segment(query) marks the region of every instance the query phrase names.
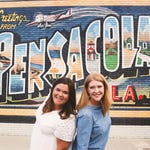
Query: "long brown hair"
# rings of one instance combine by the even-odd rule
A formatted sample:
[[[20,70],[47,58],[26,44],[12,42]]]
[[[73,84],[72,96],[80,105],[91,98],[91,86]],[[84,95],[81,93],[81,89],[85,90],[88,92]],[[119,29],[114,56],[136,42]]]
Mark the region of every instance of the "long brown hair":
[[[54,82],[54,83],[51,89],[51,91],[50,95],[43,108],[43,114],[49,112],[53,111],[54,109],[54,105],[53,96],[52,98],[53,91],[57,84],[64,84],[68,85],[69,93],[69,100],[65,103],[63,108],[59,113],[59,114],[61,118],[61,119],[65,119],[69,117],[71,113],[72,114],[76,114],[76,95],[75,86],[74,82],[69,78],[63,77],[58,79]]]
[[[95,80],[103,83],[104,87],[104,95],[101,101],[100,100],[100,104],[102,107],[102,112],[105,117],[106,112],[108,112],[110,108],[111,104],[110,94],[110,90],[107,82],[105,78],[102,74],[98,73],[92,73],[90,74],[86,77],[86,78],[84,82],[84,84],[80,99],[79,100],[77,108],[80,109],[86,106],[89,102],[89,98],[87,90],[90,82],[93,80]]]

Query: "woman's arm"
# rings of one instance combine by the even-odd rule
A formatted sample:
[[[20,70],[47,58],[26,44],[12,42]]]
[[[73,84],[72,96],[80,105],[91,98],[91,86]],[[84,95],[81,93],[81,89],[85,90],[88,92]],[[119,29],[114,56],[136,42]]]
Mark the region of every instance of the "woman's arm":
[[[76,122],[75,117],[76,116],[70,116],[70,118],[62,120],[61,121],[57,126],[56,130],[54,132],[54,136],[55,134],[57,145],[57,149],[55,150],[68,150],[69,147],[74,138],[75,131],[76,125],[75,120]]]
[[[92,117],[90,114],[85,114],[83,115],[79,115],[77,119],[77,150],[87,150],[89,146],[90,139],[93,126],[93,122]]]
[[[57,138],[57,149],[55,150],[68,150],[69,147],[71,142],[64,141],[60,139]],[[66,132],[67,132],[67,131],[66,130]]]

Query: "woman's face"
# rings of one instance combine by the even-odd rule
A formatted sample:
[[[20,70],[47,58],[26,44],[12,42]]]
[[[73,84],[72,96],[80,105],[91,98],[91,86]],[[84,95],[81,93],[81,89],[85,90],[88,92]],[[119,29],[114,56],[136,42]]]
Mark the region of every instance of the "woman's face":
[[[55,110],[60,109],[62,109],[65,103],[68,101],[69,97],[69,90],[68,85],[64,84],[57,84],[54,89],[52,95],[54,104],[54,108]]]
[[[87,91],[89,95],[91,104],[95,105],[99,105],[99,103],[104,95],[104,86],[102,82],[94,80],[93,80],[89,83]]]

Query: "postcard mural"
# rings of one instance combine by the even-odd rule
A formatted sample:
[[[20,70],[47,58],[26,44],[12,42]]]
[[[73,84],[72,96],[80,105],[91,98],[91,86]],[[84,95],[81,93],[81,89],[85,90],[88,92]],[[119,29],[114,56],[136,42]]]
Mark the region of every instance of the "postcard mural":
[[[45,7],[15,8],[4,8],[0,9],[0,106],[3,107],[8,106],[23,107],[36,107],[43,101],[50,91],[53,81],[61,77],[66,76],[71,78],[76,82],[77,97],[79,97],[85,77],[92,72],[101,72],[106,78],[110,84],[112,100],[113,100],[112,109],[117,108],[118,110],[121,108],[133,110],[137,108],[141,110],[150,111],[150,45],[150,17],[149,6],[97,6],[91,7],[84,6],[80,7],[74,6],[73,7],[61,6],[58,7],[51,6]]]

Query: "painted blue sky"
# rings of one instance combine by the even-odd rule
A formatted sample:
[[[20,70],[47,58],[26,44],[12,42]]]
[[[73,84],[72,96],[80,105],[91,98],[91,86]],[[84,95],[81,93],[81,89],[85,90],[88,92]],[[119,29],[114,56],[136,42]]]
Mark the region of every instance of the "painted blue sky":
[[[80,26],[82,30],[86,29],[89,23],[96,19],[99,19],[108,15],[114,15],[118,16],[123,15],[132,15],[136,20],[139,15],[149,15],[149,7],[147,6],[139,7],[141,8],[134,6],[127,6],[129,7],[123,6],[111,6],[103,7],[99,6],[95,7],[64,7],[62,6],[58,7],[38,7],[38,9],[35,7],[29,8],[23,7],[25,8],[14,8],[4,9],[5,14],[9,14],[14,12],[21,15],[23,14],[26,15],[28,20],[33,21],[34,19],[35,14],[39,13],[40,12],[44,14],[49,14],[53,13],[53,14],[72,8],[73,12],[73,17],[68,19],[66,19],[53,23],[51,28],[38,29],[36,26],[26,26],[27,22],[23,22],[19,25],[17,27],[15,30],[7,30],[18,34],[20,38],[20,40],[25,42],[28,41],[38,41],[39,38],[46,37],[47,37],[49,40],[54,33],[54,32],[59,31],[61,32],[64,29],[68,31],[69,32],[72,27]],[[0,23],[2,23],[1,20]]]

